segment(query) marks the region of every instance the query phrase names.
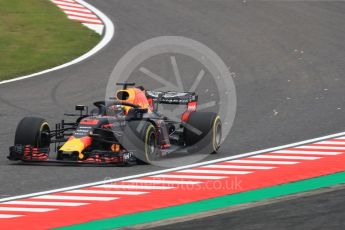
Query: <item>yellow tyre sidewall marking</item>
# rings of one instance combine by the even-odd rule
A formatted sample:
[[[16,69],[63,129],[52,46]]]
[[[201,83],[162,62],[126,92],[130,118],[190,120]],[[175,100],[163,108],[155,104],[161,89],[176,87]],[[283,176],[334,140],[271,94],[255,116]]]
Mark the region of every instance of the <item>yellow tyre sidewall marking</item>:
[[[49,126],[48,121],[47,123],[46,121],[42,123],[40,127],[39,134],[37,135],[39,135],[37,139],[37,147],[39,147],[39,142],[41,138],[40,136],[43,130],[44,126],[47,126],[49,129]]]
[[[145,157],[147,162],[149,163],[151,162],[149,156],[149,148],[148,150],[149,146],[148,143],[149,139],[149,135],[151,131],[152,128],[154,131],[154,126],[151,124],[150,124],[146,131],[145,140]]]
[[[217,146],[216,133],[217,123],[218,121],[221,125],[220,117],[218,115],[214,120],[212,128],[213,133],[212,134],[212,140],[213,150],[216,151],[217,151],[219,147]]]

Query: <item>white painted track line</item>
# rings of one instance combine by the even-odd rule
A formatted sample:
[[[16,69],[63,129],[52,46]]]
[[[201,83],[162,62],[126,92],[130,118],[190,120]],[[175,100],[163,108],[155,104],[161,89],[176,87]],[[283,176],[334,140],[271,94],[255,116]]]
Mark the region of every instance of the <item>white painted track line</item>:
[[[90,203],[84,203],[66,202],[54,202],[36,201],[22,201],[18,200],[20,201],[11,201],[3,203],[4,204],[22,205],[27,205],[44,206],[72,206],[70,207],[77,206],[86,205]]]
[[[103,197],[85,196],[72,196],[54,195],[42,195],[44,196],[34,197],[32,198],[35,199],[41,199],[64,200],[77,200],[94,201],[108,201],[117,199],[119,198],[113,197]]]
[[[82,5],[79,3],[75,1],[69,2],[67,2],[63,0],[51,0],[54,4],[58,6],[66,15],[69,19],[74,20],[79,22],[90,29],[101,35],[102,35],[104,26],[102,20],[94,13],[90,11]],[[96,26],[90,26],[93,25],[98,25],[98,27]]]
[[[129,191],[119,191],[101,190],[88,190],[84,189],[82,190],[74,190],[64,192],[66,193],[72,193],[89,194],[104,194],[121,195],[137,195],[146,194],[147,192]]]
[[[299,163],[300,162],[283,161],[272,161],[256,160],[234,160],[232,161],[227,161],[230,163],[240,163],[257,164],[269,164],[286,165],[290,165]]]
[[[105,184],[107,185],[100,185],[95,187],[100,188],[106,188],[123,189],[138,189],[143,190],[141,189],[154,190],[159,190],[172,189],[176,187],[166,186],[153,186],[135,185],[128,185],[118,184],[114,185],[110,184]]]
[[[19,215],[5,214],[0,214],[0,219],[5,219],[12,218],[21,217],[24,215]]]
[[[81,8],[83,9],[86,8],[81,5],[75,2],[73,4],[72,2],[70,3],[62,1],[52,0],[51,1],[57,5],[62,5],[69,6],[77,8]]]
[[[345,147],[340,147],[324,146],[314,146],[308,145],[310,146],[304,146],[296,147],[296,149],[308,149],[321,150],[321,151],[326,149],[333,150],[343,150],[345,153]]]
[[[83,22],[85,23],[81,23],[85,26],[88,27],[93,30],[100,34],[102,34],[104,26],[103,24],[87,23]]]
[[[186,175],[168,174],[163,174],[161,175],[157,175],[151,176],[149,177],[156,178],[168,178],[185,179],[196,179],[215,180],[224,179],[228,177],[222,176],[210,176],[192,175]]]
[[[192,173],[209,174],[218,174],[241,175],[252,173],[253,172],[245,171],[235,171],[219,170],[203,170],[191,169],[187,169],[189,170],[184,170],[178,171],[176,172],[185,173]]]
[[[98,19],[94,14],[90,13],[83,13],[72,11],[65,10],[64,12],[67,14],[72,14],[78,16],[90,17],[93,18]]]
[[[344,141],[338,142],[340,141],[323,141],[321,142],[313,143],[313,145],[316,144],[331,145],[329,146],[336,145],[340,145],[345,147],[345,143]]]
[[[133,183],[137,183],[142,184],[140,183],[157,184],[198,184],[202,182],[194,181],[186,181],[180,180],[182,181],[168,180],[157,180],[159,179],[152,180],[136,179],[132,180],[125,181],[123,182]]]
[[[74,16],[70,15],[68,15],[66,16],[70,19],[82,21],[87,21],[89,23],[93,23],[91,22],[97,23],[101,23],[101,21],[97,19],[86,19],[83,17]]]
[[[17,212],[44,212],[53,211],[57,209],[47,208],[32,208],[16,207],[0,207],[0,211],[4,211]]]
[[[61,5],[57,4],[58,7],[63,10],[71,10],[81,12],[91,13],[91,11],[85,8],[85,9],[80,8],[76,8],[68,6]]]
[[[273,169],[277,167],[266,166],[262,166],[244,165],[246,166],[238,165],[220,165],[214,164],[216,165],[208,165],[200,167],[202,168],[215,168],[232,169],[247,169],[260,170],[264,170]]]
[[[324,156],[331,155],[336,155],[343,154],[340,152],[331,152],[315,151],[298,150],[278,150],[280,151],[275,151],[270,153],[285,154],[290,154],[307,155],[326,155]]]
[[[87,10],[87,8],[75,6],[73,6],[65,4],[61,4],[61,3],[58,4],[54,3],[61,9],[67,9],[76,11],[89,12],[89,10]]]
[[[263,154],[265,155],[258,155],[250,157],[250,158],[261,159],[283,159],[300,160],[314,160],[322,158],[320,157],[301,156],[294,156],[278,155],[269,155]]]
[[[345,132],[341,132],[325,136],[294,143],[289,144],[247,153],[231,156],[208,161],[178,167],[156,171],[121,177],[107,180],[103,180],[91,183],[84,184],[56,189],[27,194],[4,198],[0,199],[0,202],[32,197],[37,196],[66,191],[75,189],[79,189],[89,187],[95,188],[104,186],[110,188],[110,183],[117,183],[126,180],[144,177],[158,175],[166,173],[175,172],[186,169],[208,165],[223,162],[234,163],[234,160],[265,153],[269,153],[279,151],[283,149],[293,148],[294,147],[304,145],[341,137],[345,136]],[[119,185],[122,187],[117,187],[118,185],[112,188],[125,188],[130,188],[127,186]],[[149,186],[153,189],[157,189],[157,186]],[[167,189],[171,189],[175,187],[164,188]],[[298,163],[297,161],[292,163]],[[140,189],[137,186],[136,189]],[[108,185],[104,183],[109,183]],[[248,163],[248,159],[246,162]],[[342,138],[345,139],[345,137]]]

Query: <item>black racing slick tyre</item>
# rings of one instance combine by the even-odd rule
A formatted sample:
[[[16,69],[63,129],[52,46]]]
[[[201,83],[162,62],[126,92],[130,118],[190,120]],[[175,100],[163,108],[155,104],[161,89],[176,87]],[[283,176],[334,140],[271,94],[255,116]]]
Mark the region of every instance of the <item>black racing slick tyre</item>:
[[[221,142],[222,138],[222,126],[220,118],[216,113],[210,112],[192,112],[189,117],[185,125],[184,132],[184,138],[186,145],[188,153],[199,153],[210,154],[217,153],[220,147]]]
[[[122,142],[123,147],[128,151],[133,152],[139,163],[144,163],[149,164],[158,158],[157,135],[156,130],[154,126],[151,122],[145,121],[130,121],[127,125],[124,130],[124,134]]]
[[[24,117],[19,123],[16,130],[14,144],[17,145],[30,145],[34,147],[43,148],[48,148],[50,145],[50,130],[49,125],[45,119],[37,117]]]

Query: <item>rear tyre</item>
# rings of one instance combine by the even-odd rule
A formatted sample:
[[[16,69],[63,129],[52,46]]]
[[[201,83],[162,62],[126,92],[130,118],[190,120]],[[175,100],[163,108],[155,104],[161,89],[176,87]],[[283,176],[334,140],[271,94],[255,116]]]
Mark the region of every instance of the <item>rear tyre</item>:
[[[218,153],[221,144],[222,136],[222,126],[220,118],[216,113],[210,112],[192,112],[189,117],[184,129],[184,138],[187,148],[188,153],[198,153],[211,154]]]
[[[158,158],[157,135],[155,128],[153,124],[147,121],[130,121],[126,127],[125,126],[124,134],[122,142],[123,147],[129,151],[133,152],[139,163],[144,163],[149,164]]]
[[[19,123],[16,130],[15,137],[14,145],[30,145],[34,147],[41,148],[48,148],[50,145],[50,128],[48,123],[45,119],[37,117],[24,117]]]

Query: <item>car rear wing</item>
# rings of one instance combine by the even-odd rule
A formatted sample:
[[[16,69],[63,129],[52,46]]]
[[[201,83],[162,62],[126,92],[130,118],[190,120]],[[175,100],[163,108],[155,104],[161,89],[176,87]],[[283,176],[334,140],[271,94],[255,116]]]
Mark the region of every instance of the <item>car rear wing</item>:
[[[147,90],[146,93],[147,98],[153,100],[153,102],[160,104],[173,104],[188,105],[188,103],[193,102],[197,102],[198,98],[198,96],[193,92],[181,92],[169,91],[165,92],[161,91],[153,91]]]

